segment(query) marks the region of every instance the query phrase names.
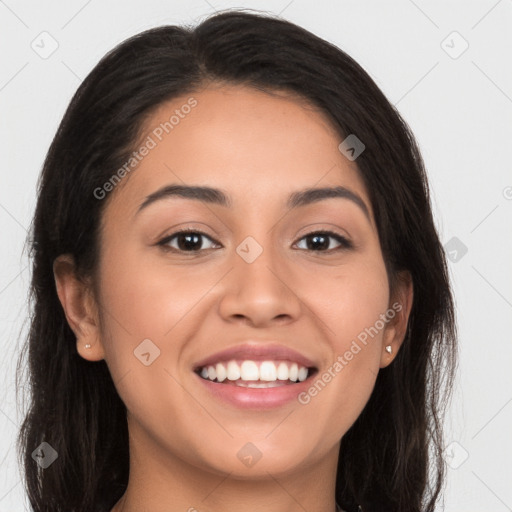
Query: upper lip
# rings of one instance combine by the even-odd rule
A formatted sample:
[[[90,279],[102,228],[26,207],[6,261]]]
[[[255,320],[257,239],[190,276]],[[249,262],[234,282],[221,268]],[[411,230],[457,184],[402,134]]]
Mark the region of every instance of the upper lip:
[[[195,364],[194,368],[195,370],[209,365],[213,365],[219,362],[237,359],[242,360],[264,361],[269,360],[288,360],[309,368],[316,367],[312,360],[295,350],[283,345],[273,343],[251,342],[249,341],[215,353],[203,359]]]

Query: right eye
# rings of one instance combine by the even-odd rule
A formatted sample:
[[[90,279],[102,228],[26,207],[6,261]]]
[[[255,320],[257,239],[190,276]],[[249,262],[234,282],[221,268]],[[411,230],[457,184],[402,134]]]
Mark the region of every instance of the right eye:
[[[207,235],[201,231],[189,229],[191,230],[181,230],[167,236],[158,242],[157,245],[161,246],[166,251],[181,252],[196,253],[205,250],[201,241],[202,237],[206,238],[211,241],[215,246],[218,243],[214,241]],[[173,247],[172,242],[177,242]]]

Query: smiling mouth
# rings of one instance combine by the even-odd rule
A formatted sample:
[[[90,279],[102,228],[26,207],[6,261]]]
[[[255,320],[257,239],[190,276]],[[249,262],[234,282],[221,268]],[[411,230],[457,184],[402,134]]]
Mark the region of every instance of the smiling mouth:
[[[268,360],[264,361],[244,360],[231,360],[197,368],[195,371],[202,379],[215,383],[250,388],[266,388],[279,387],[287,385],[291,385],[302,382],[309,378],[317,372],[316,367],[306,367],[295,362],[291,361],[276,361]]]

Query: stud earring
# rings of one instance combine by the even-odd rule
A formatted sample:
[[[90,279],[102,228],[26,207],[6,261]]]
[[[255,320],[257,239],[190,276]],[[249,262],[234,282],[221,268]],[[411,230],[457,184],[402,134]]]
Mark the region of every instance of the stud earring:
[[[91,345],[90,344],[86,344],[85,347],[87,349],[91,348]]]
[[[386,351],[390,354],[392,354],[392,347],[391,345],[387,345],[385,348]]]

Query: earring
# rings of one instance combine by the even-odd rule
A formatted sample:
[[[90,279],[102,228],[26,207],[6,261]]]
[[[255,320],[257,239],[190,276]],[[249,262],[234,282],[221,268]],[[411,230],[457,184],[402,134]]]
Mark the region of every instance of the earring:
[[[91,345],[90,344],[86,344],[85,347],[87,349],[91,348]]]
[[[391,345],[387,345],[385,348],[386,351],[390,354],[392,354],[392,347]]]

